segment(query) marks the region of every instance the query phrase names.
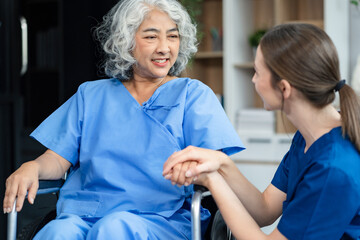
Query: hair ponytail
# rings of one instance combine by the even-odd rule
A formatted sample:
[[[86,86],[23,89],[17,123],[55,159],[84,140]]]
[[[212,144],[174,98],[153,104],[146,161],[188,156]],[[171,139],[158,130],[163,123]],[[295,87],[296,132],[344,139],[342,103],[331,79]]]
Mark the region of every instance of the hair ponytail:
[[[360,152],[360,100],[355,92],[349,85],[345,84],[339,91],[340,99],[340,112],[342,119],[342,131],[344,136],[347,134],[359,152]]]

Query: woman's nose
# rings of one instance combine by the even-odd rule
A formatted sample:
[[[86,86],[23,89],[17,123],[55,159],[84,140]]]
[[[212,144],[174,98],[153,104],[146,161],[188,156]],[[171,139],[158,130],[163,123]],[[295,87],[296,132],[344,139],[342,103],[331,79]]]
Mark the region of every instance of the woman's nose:
[[[160,53],[164,54],[169,52],[170,51],[169,44],[168,40],[166,38],[164,39],[159,39],[158,45],[156,50],[159,54]]]

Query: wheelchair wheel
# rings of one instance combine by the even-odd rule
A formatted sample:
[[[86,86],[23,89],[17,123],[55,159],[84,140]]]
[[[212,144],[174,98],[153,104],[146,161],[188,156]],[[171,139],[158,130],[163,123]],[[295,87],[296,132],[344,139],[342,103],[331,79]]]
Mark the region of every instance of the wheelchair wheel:
[[[17,239],[18,240],[31,240],[36,234],[42,228],[49,222],[54,219],[55,219],[56,215],[56,210],[52,210],[46,215],[39,218],[38,218],[21,229],[18,234]]]
[[[236,240],[232,235],[225,222],[219,210],[218,210],[215,215],[212,226],[211,231],[211,240]]]

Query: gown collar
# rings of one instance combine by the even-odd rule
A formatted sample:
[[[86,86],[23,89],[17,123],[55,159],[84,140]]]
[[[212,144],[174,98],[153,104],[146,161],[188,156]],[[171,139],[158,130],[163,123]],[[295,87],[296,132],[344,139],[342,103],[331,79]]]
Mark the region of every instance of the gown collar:
[[[173,101],[156,101],[158,98],[161,92],[165,91],[173,85],[176,83],[174,82],[180,78],[175,78],[163,84],[156,89],[151,97],[140,105],[136,100],[131,94],[125,86],[122,81],[119,81],[123,89],[136,105],[138,107],[148,109],[169,108],[170,108],[174,107],[178,105],[178,103]],[[170,91],[169,93],[165,93],[166,95],[171,94]],[[169,98],[164,98],[167,99]]]

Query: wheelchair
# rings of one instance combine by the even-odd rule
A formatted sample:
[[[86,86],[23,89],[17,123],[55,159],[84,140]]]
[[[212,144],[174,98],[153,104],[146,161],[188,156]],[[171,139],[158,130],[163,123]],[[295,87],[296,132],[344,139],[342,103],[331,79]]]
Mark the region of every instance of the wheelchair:
[[[207,240],[235,240],[231,234],[220,214],[210,192],[204,187],[196,185],[194,187],[194,193],[192,198],[191,211],[192,235],[192,240],[201,240],[201,232],[200,209],[201,205],[210,211],[212,217],[209,223],[209,227],[206,231],[204,239]],[[15,209],[16,201],[15,203],[12,212],[8,214],[7,240],[28,240],[33,238],[37,232],[49,222],[56,217],[56,210],[54,209],[44,216],[35,220],[23,228],[17,233],[17,213]],[[38,195],[52,193],[57,194],[64,182],[64,178],[59,180],[40,180],[39,183]]]

